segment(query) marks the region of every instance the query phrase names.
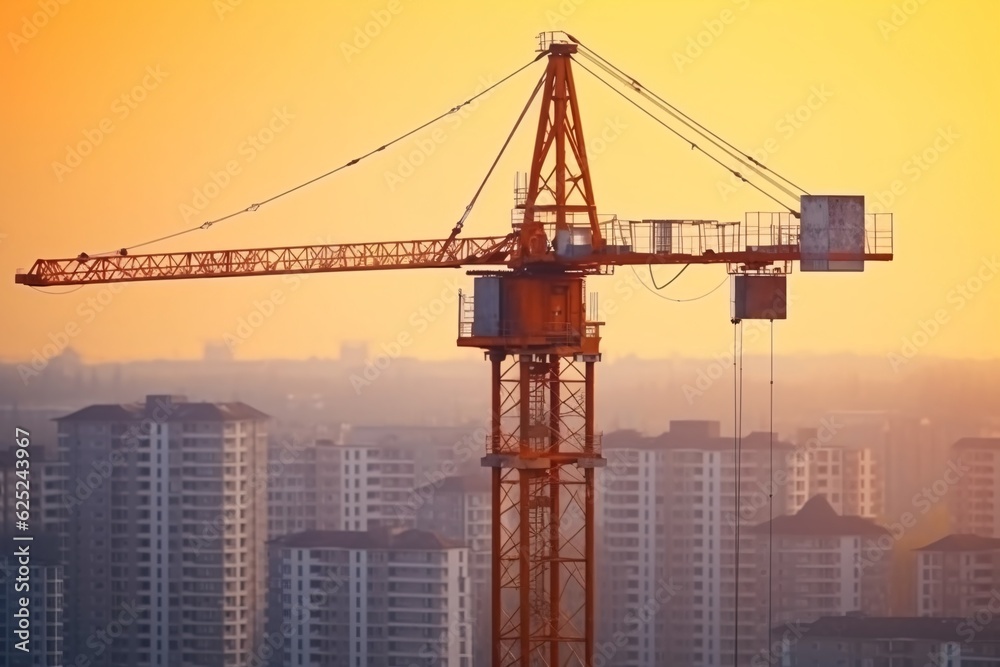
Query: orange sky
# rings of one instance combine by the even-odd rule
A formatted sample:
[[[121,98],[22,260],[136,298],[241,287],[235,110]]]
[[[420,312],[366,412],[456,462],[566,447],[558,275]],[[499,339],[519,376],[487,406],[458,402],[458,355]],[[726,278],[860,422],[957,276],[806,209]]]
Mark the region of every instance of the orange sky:
[[[996,173],[1000,4],[980,1],[856,0],[834,3],[763,0],[612,2],[604,0],[478,3],[439,0],[293,4],[245,0],[186,0],[155,4],[9,0],[0,5],[2,82],[0,249],[0,359],[25,360],[53,341],[69,341],[88,361],[199,356],[205,341],[237,338],[237,358],[336,356],[342,340],[367,339],[375,350],[405,334],[409,356],[480,358],[477,352],[455,349],[455,291],[472,283],[462,272],[395,272],[314,276],[300,282],[281,277],[88,287],[58,296],[14,285],[13,274],[37,259],[101,252],[150,240],[229,213],[342,164],[435,116],[533,58],[537,32],[565,28],[702,123],[748,152],[770,147],[767,164],[813,193],[865,194],[871,211],[895,189],[896,262],[869,266],[863,274],[793,274],[790,319],[777,325],[778,352],[900,354],[908,338],[925,355],[997,357],[996,317],[1000,309],[1000,226],[988,218]],[[497,90],[458,123],[442,124],[444,136],[411,175],[398,179],[400,164],[432,130],[252,214],[145,249],[155,251],[445,237],[466,206],[541,71],[541,63]],[[627,218],[742,219],[744,210],[777,210],[773,203],[748,187],[722,193],[726,173],[579,70],[577,76],[585,133],[614,139],[591,144],[594,185],[600,210]],[[589,282],[609,307],[604,349],[610,354],[715,356],[732,346],[727,286],[697,303],[672,303],[646,292],[627,268]],[[514,172],[528,168],[531,130],[519,132],[465,227],[467,236],[507,233]],[[724,279],[723,268],[694,267],[663,293],[676,298],[696,297]],[[256,327],[239,327],[258,309],[273,312]],[[82,143],[85,157],[66,155]],[[763,335],[747,351],[765,348]]]

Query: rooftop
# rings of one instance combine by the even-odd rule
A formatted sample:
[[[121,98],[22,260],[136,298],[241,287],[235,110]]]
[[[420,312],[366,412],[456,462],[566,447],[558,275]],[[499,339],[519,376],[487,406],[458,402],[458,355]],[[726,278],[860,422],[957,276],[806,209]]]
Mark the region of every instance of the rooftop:
[[[823,617],[812,623],[807,625],[804,636],[810,638],[905,639],[957,642],[969,642],[971,633],[975,641],[1000,642],[1000,618],[992,618],[984,623],[973,623],[971,619],[938,617],[889,617],[837,616],[835,617]],[[782,627],[774,629],[778,636],[787,629]]]
[[[959,552],[1000,550],[1000,538],[989,537],[972,534],[950,534],[925,546],[913,550],[915,551],[938,552]]]
[[[158,422],[229,421],[244,420],[262,420],[269,419],[268,415],[242,402],[209,403],[205,402],[188,402],[184,396],[148,395],[145,401],[128,404],[94,404],[55,420],[61,422],[78,422],[87,421],[110,422],[124,422],[142,420],[150,420]]]
[[[682,450],[689,449],[731,452],[734,446],[734,436],[719,436],[717,429],[695,429],[686,423],[683,428],[670,430],[657,436],[645,436],[634,430],[622,430],[606,433],[601,440],[604,449]],[[743,449],[755,450],[768,449],[772,443],[776,451],[788,452],[795,449],[795,445],[787,441],[780,440],[777,435],[766,432],[756,431],[743,436],[740,444]]]
[[[887,529],[864,517],[838,514],[823,495],[816,495],[809,499],[797,513],[778,517],[769,522],[765,522],[754,526],[752,530],[759,533],[768,532],[769,526],[773,527],[774,534],[781,536],[864,536],[879,537],[888,533]]]

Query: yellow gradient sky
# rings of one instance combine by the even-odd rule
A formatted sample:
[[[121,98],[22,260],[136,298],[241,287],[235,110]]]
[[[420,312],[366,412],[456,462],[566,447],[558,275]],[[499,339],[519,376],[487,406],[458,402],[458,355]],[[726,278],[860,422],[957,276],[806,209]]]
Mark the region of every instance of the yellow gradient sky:
[[[790,320],[778,324],[778,352],[891,354],[913,340],[921,354],[984,357],[998,355],[1000,226],[992,218],[998,149],[998,3],[975,0],[801,2],[796,0],[470,2],[431,0],[278,3],[261,0],[183,0],[161,3],[8,0],[0,5],[2,101],[0,131],[0,360],[24,360],[67,339],[89,361],[200,356],[204,342],[235,336],[237,358],[337,356],[341,341],[363,339],[377,349],[403,336],[406,354],[430,358],[480,357],[455,348],[455,291],[472,283],[462,272],[393,272],[315,276],[298,283],[282,277],[94,286],[55,296],[13,284],[15,270],[35,260],[107,251],[162,236],[232,212],[342,164],[431,118],[532,59],[538,31],[565,29],[711,129],[748,152],[771,146],[766,164],[812,192],[866,194],[870,210],[895,187],[896,262],[869,266],[863,274],[793,274]],[[432,131],[247,216],[147,248],[155,251],[444,237],[464,209],[541,71],[541,63],[500,88],[457,123],[445,123],[432,152],[401,179],[390,178]],[[600,210],[624,217],[742,219],[744,210],[776,210],[774,203],[747,187],[723,193],[726,173],[581,71],[577,72],[585,132],[613,140],[591,143],[594,184]],[[590,280],[609,312],[604,348],[611,356],[715,355],[732,346],[727,286],[697,303],[671,303],[645,291],[627,269]],[[531,129],[518,135],[465,227],[467,236],[507,233],[514,172],[527,169]],[[680,299],[703,294],[725,278],[722,268],[695,267],[663,293]],[[237,172],[219,189],[210,185],[229,162]],[[66,155],[83,143],[84,157]]]

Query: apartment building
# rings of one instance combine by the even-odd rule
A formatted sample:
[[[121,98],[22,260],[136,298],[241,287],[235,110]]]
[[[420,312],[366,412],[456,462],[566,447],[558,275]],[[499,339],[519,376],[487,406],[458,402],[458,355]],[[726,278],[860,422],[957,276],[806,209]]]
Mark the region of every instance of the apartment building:
[[[987,537],[970,534],[951,534],[917,550],[917,603],[919,616],[968,616],[994,605],[1000,613],[1000,594],[997,587],[1000,582],[1000,537]]]
[[[467,546],[469,550],[468,575],[471,587],[471,616],[473,632],[473,656],[475,665],[489,665],[491,658],[491,605],[492,483],[488,470],[481,469],[474,474],[447,477],[434,484],[428,484],[416,489],[416,525],[418,529],[434,532],[450,540]]]
[[[656,437],[644,437],[632,431],[605,434],[604,450],[608,463],[598,487],[602,621],[599,638],[608,665],[682,664],[708,666],[731,664],[737,650],[741,661],[752,657],[753,647],[736,639],[751,635],[759,618],[755,600],[757,569],[753,558],[758,545],[750,527],[768,516],[785,514],[791,500],[790,468],[794,446],[767,433],[752,433],[739,438],[721,436],[718,421],[672,421],[668,432]],[[737,525],[740,529],[738,592],[736,534]],[[737,627],[737,598],[740,613]]]
[[[852,448],[841,446],[820,444],[818,429],[800,429],[795,444],[801,448],[808,448],[809,455],[795,462],[792,481],[793,493],[791,511],[795,512],[802,508],[808,500],[818,495],[824,496],[837,513],[874,519],[884,515],[884,479],[879,470],[874,448],[861,446]]]
[[[757,622],[750,643],[760,647],[768,646],[768,619],[773,626],[809,623],[822,617],[848,614],[883,615],[888,613],[889,557],[874,558],[866,557],[872,548],[881,549],[880,539],[891,538],[889,531],[868,518],[838,514],[823,495],[812,497],[796,514],[781,516],[752,528],[757,541],[754,564],[757,573],[754,610]]]
[[[273,440],[269,443],[267,479],[269,539],[293,533],[315,530],[335,530],[341,525],[341,468],[342,452],[331,439],[315,439],[303,442]]]
[[[270,663],[274,666],[323,665],[329,667],[410,667],[415,664],[439,667],[471,667],[473,645],[468,548],[427,531],[412,529],[399,531],[379,528],[371,531],[314,531],[285,536],[269,543],[268,642],[275,647]]]
[[[972,534],[988,537],[1000,537],[1000,438],[972,437],[958,439],[951,447],[951,457],[955,476],[960,475],[960,479],[946,490],[949,501],[951,531],[955,533]]]
[[[65,465],[69,530],[65,541],[71,555],[66,564],[67,654],[85,657],[93,665],[139,664],[158,667],[245,665],[263,631],[265,552],[267,533],[266,465],[267,461],[267,416],[244,403],[191,403],[181,396],[150,395],[142,402],[124,405],[93,405],[58,419],[59,457]],[[113,639],[94,647],[92,637],[109,635],[110,626],[121,629]]]

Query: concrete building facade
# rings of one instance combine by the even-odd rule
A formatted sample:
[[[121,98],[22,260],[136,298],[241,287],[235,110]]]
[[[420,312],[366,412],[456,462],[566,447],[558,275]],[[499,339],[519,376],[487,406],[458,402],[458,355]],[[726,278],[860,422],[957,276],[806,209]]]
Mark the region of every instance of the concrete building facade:
[[[280,638],[280,645],[271,659],[272,666],[321,665],[325,667],[409,667],[413,665],[433,665],[437,667],[471,667],[473,646],[468,549],[425,530],[317,531],[288,535],[269,543],[270,578],[268,622],[268,638]]]
[[[951,534],[917,550],[917,603],[919,616],[970,616],[995,604],[1000,611],[1000,537],[987,537],[969,534]]]
[[[71,556],[66,563],[67,653],[86,657],[92,665],[142,664],[157,667],[200,665],[219,667],[244,665],[263,633],[265,554],[267,534],[266,466],[267,462],[267,416],[243,403],[196,403],[179,396],[151,395],[143,402],[125,405],[92,405],[58,420],[60,458],[66,467],[67,548]],[[100,633],[108,637],[108,627],[121,627],[115,638],[95,646],[92,638]]]
[[[960,439],[953,444],[951,450],[953,466],[956,475],[961,475],[960,483],[956,483],[948,493],[951,531],[955,533],[972,534],[988,537],[1000,537],[1000,438],[975,437]]]
[[[489,472],[481,469],[477,474],[447,477],[434,484],[425,485],[416,489],[416,496],[421,499],[416,514],[416,525],[418,529],[434,532],[457,543],[464,544],[469,550],[469,566],[468,571],[471,589],[474,665],[489,665],[491,657],[491,602],[492,488]]]
[[[755,647],[739,639],[751,636],[759,619],[755,599],[758,573],[754,557],[758,544],[750,527],[764,518],[785,513],[790,503],[792,446],[767,433],[751,433],[740,439],[721,436],[719,422],[672,421],[668,432],[650,439],[633,432],[610,433],[604,437],[604,451],[609,463],[597,492],[602,539],[600,545],[602,622],[599,642],[608,649],[607,665],[683,664],[714,667],[732,663],[736,652],[741,660],[749,660]],[[739,585],[737,589],[737,525],[739,529]]]

